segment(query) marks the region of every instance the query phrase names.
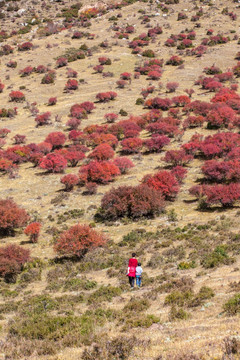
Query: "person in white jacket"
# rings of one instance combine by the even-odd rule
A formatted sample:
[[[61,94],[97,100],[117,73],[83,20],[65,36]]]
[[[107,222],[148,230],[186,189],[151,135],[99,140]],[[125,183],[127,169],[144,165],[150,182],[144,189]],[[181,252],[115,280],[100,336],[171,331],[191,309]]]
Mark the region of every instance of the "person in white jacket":
[[[143,270],[141,266],[141,263],[138,263],[138,266],[136,268],[136,285],[140,288],[141,285],[142,275]]]

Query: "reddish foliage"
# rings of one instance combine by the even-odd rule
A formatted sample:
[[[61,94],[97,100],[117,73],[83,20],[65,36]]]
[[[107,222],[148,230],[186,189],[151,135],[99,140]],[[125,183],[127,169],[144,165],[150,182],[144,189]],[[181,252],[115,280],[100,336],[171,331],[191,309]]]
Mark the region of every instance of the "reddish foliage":
[[[20,102],[24,101],[25,99],[25,95],[20,91],[12,91],[9,95],[11,101]]]
[[[79,173],[80,180],[84,183],[88,182],[92,182],[105,184],[113,180],[113,177],[120,175],[120,171],[118,167],[113,163],[109,161],[91,161],[89,164],[81,167]]]
[[[176,178],[171,172],[163,170],[160,171],[154,175],[147,175],[142,179],[142,183],[145,184],[150,187],[153,188],[161,193],[165,199],[171,200],[171,199],[175,198],[179,190],[179,186],[178,182]]]
[[[71,167],[76,167],[79,162],[80,161],[85,158],[85,154],[82,151],[78,150],[71,150],[71,147],[70,150],[64,149],[56,151],[61,155],[64,156],[65,159],[69,162]]]
[[[164,161],[173,166],[183,166],[190,162],[193,158],[193,156],[191,155],[185,154],[187,153],[183,150],[181,149],[179,150],[173,150],[167,151],[164,158],[163,159]]]
[[[137,137],[139,134],[140,133],[141,129],[131,117],[130,119],[126,120],[119,121],[119,122],[114,124],[108,128],[108,131],[112,134],[116,136],[119,140],[124,137],[128,138],[131,137]]]
[[[132,161],[129,158],[125,157],[118,157],[114,159],[113,162],[119,169],[121,173],[122,174],[123,174],[127,173],[128,169],[129,169],[135,166],[134,165]]]
[[[114,113],[108,113],[104,115],[104,117],[108,123],[112,123],[115,122],[116,119],[117,121],[118,115]]]
[[[36,116],[35,120],[37,124],[36,127],[41,126],[46,125],[50,123],[51,113],[52,112],[46,112],[44,113]]]
[[[167,136],[163,135],[154,134],[151,138],[144,141],[144,144],[147,148],[149,152],[161,152],[162,148],[170,142],[170,140]]]
[[[170,65],[177,66],[181,65],[184,61],[183,59],[176,55],[172,56],[166,63],[166,65]]]
[[[40,73],[45,73],[47,71],[47,67],[44,66],[44,65],[40,65],[35,68],[35,72]]]
[[[114,151],[110,145],[105,143],[103,143],[99,145],[89,154],[89,156],[87,157],[91,158],[95,160],[101,161],[110,159],[114,157]]]
[[[18,206],[13,200],[9,199],[5,199],[5,200],[1,199],[0,202],[0,232],[11,232],[16,228],[18,228],[24,226],[27,222],[29,218],[29,217],[26,211]]]
[[[143,145],[143,141],[139,138],[128,138],[123,140],[122,140],[121,144],[122,148],[122,152],[126,154],[137,153],[140,151]]]
[[[163,74],[159,71],[149,71],[148,74],[149,79],[154,80],[159,80],[162,75]]]
[[[172,101],[171,100],[167,98],[163,99],[156,97],[157,98],[147,99],[144,105],[149,108],[152,109],[160,109],[164,111],[168,110],[170,107],[172,103]]]
[[[0,131],[0,138],[4,138],[12,131],[6,128],[1,128]]]
[[[67,78],[77,78],[78,74],[77,71],[76,71],[71,68],[67,68]]]
[[[70,114],[71,116],[76,118],[79,119],[87,118],[87,114],[85,109],[82,108],[80,104],[74,104],[70,109]]]
[[[93,70],[97,73],[102,73],[104,69],[105,68],[101,65],[97,65],[93,67]]]
[[[166,84],[166,89],[169,90],[167,91],[171,93],[177,91],[175,90],[179,87],[179,83],[175,82],[170,82]]]
[[[208,127],[213,128],[226,127],[230,124],[234,122],[236,118],[236,114],[234,110],[230,107],[224,104],[216,104],[216,106],[214,106],[213,110],[208,113],[207,118],[208,123]]]
[[[95,106],[93,102],[87,101],[82,103],[80,105],[78,105],[88,113],[88,114],[92,112],[93,109],[94,111],[95,107]]]
[[[57,240],[54,246],[56,252],[61,255],[65,255],[81,257],[88,251],[94,248],[104,245],[107,240],[104,235],[92,229],[87,225],[82,225],[78,224],[73,226],[69,229],[63,232]]]
[[[103,143],[107,143],[108,144],[114,149],[116,148],[118,144],[118,140],[117,137],[111,134],[100,133],[100,134],[96,132],[97,133],[93,133],[87,136],[86,141],[87,145],[90,146],[94,147]]]
[[[117,97],[117,93],[112,91],[108,91],[110,92],[99,93],[96,95],[96,99],[100,102],[107,102],[111,100],[113,100]]]
[[[175,176],[179,183],[183,183],[182,182],[185,177],[187,173],[187,169],[181,166],[177,166],[172,168],[171,173]]]
[[[26,139],[26,136],[24,135],[17,134],[13,137],[15,144],[21,144],[25,143]]]
[[[53,133],[49,133],[45,140],[45,142],[50,143],[52,145],[53,149],[56,148],[60,147],[65,144],[66,138],[66,137],[64,133],[60,132],[51,132]]]
[[[189,128],[202,127],[204,122],[205,122],[205,118],[204,117],[199,115],[200,116],[190,116],[185,119],[183,123],[183,127],[184,129]]]
[[[57,97],[50,97],[48,100],[48,105],[51,106],[56,105],[57,101]]]
[[[143,185],[133,187],[131,186],[122,186],[115,189],[114,188],[107,192],[102,199],[101,204],[101,209],[104,220],[116,220],[121,217],[138,218],[146,216],[153,216],[157,215],[163,211],[165,205],[162,197],[159,192],[144,185]]]
[[[56,79],[56,74],[55,70],[49,70],[43,77],[41,81],[42,84],[50,84],[54,83],[55,77]]]
[[[110,58],[104,57],[99,57],[98,60],[101,65],[111,65],[111,61]]]
[[[37,243],[40,231],[41,225],[39,222],[32,222],[34,223],[30,223],[25,229],[24,232],[26,235],[30,235],[30,241],[33,243]]]
[[[0,157],[0,172],[5,173],[11,173],[12,171],[13,170],[17,168],[16,164],[14,164],[12,160],[10,160],[3,158]],[[1,148],[1,143],[0,146]]]
[[[65,84],[65,88],[63,89],[68,90],[77,90],[78,88],[78,81],[75,79],[68,79],[67,83]]]
[[[97,184],[93,182],[87,182],[85,185],[87,192],[88,195],[92,195],[96,194],[97,190]]]
[[[67,122],[66,124],[70,129],[71,130],[75,130],[80,126],[81,122],[81,120],[75,117],[72,117],[74,118],[70,118]]]
[[[2,84],[0,80],[0,93],[2,93],[5,86],[3,83]]]
[[[130,80],[131,78],[131,73],[125,72],[120,74],[120,78],[123,80]]]
[[[31,50],[33,48],[33,44],[30,42],[25,42],[23,43],[18,45],[18,50],[20,51],[24,51]]]
[[[60,179],[61,183],[65,185],[65,190],[68,191],[72,190],[74,186],[78,184],[79,180],[79,177],[77,175],[73,174],[68,174],[64,176]]]
[[[21,70],[20,70],[19,74],[20,73],[22,77],[24,77],[29,75],[33,72],[34,68],[31,66],[27,66],[27,67]]]
[[[74,144],[77,144],[85,142],[85,136],[83,132],[76,130],[71,130],[69,133],[69,139],[73,141]]]
[[[8,245],[0,248],[0,276],[4,277],[7,282],[15,282],[16,278],[16,275],[21,272],[23,265],[30,260],[30,251],[29,249],[25,249],[21,247],[14,244],[10,244]]]
[[[212,205],[217,205],[219,204],[224,207],[228,207],[233,205],[236,201],[240,199],[240,185],[238,184],[232,183],[228,185],[220,185],[222,184],[214,185],[198,185],[190,188],[189,192],[193,195],[197,197],[200,202],[200,207],[208,207]]]
[[[39,168],[45,169],[49,172],[56,173],[60,173],[64,171],[64,170],[67,166],[67,160],[62,156],[58,154],[53,153],[49,153],[41,160],[39,166],[41,167]]]
[[[203,173],[206,178],[212,181],[220,182],[225,181],[239,181],[240,179],[240,165],[239,158],[238,160],[222,161],[210,160],[205,162],[205,164],[201,167]]]
[[[127,81],[123,80],[120,80],[116,81],[116,83],[118,88],[123,88],[127,85]]]
[[[56,67],[58,68],[66,66],[68,63],[68,62],[67,58],[61,57],[57,59],[56,63]]]
[[[190,99],[189,97],[184,95],[180,95],[180,96],[173,97],[172,100],[173,104],[178,107],[181,107],[185,106],[190,103]]]

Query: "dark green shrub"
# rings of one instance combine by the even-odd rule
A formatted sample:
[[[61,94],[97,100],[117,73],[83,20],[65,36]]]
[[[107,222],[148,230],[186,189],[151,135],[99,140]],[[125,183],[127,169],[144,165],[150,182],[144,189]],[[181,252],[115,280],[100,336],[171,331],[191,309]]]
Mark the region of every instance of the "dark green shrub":
[[[169,319],[170,321],[179,320],[185,320],[189,318],[189,314],[182,308],[181,307],[179,308],[175,306],[172,306],[170,311],[169,314]]]
[[[91,294],[89,295],[88,299],[88,303],[90,304],[95,303],[99,303],[105,301],[111,301],[113,297],[118,296],[120,295],[122,291],[121,290],[119,287],[114,287],[109,285],[107,286],[102,286]]]
[[[226,302],[223,306],[224,311],[228,314],[226,315],[237,315],[235,314],[240,313],[240,293],[238,293],[236,294]]]

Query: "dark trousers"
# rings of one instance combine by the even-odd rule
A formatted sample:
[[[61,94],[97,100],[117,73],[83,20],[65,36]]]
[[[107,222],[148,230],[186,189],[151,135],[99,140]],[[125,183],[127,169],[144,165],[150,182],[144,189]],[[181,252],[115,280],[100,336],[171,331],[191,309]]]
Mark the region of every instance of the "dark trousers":
[[[131,287],[133,288],[134,286],[134,279],[136,278],[129,276],[129,282]]]

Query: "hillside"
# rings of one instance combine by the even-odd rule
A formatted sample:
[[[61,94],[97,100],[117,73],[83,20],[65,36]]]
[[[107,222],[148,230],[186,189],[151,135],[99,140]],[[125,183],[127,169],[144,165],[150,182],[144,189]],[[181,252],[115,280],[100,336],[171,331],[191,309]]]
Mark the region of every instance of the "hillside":
[[[210,360],[240,359],[240,278],[240,227],[239,223],[240,185],[240,103],[239,84],[240,70],[239,5],[237,1],[185,1],[181,0],[106,2],[44,1],[3,0],[0,4],[1,37],[0,52],[0,239],[0,359],[97,360],[137,359],[142,360]],[[133,251],[144,269],[142,287],[131,291],[126,275],[127,263]]]

